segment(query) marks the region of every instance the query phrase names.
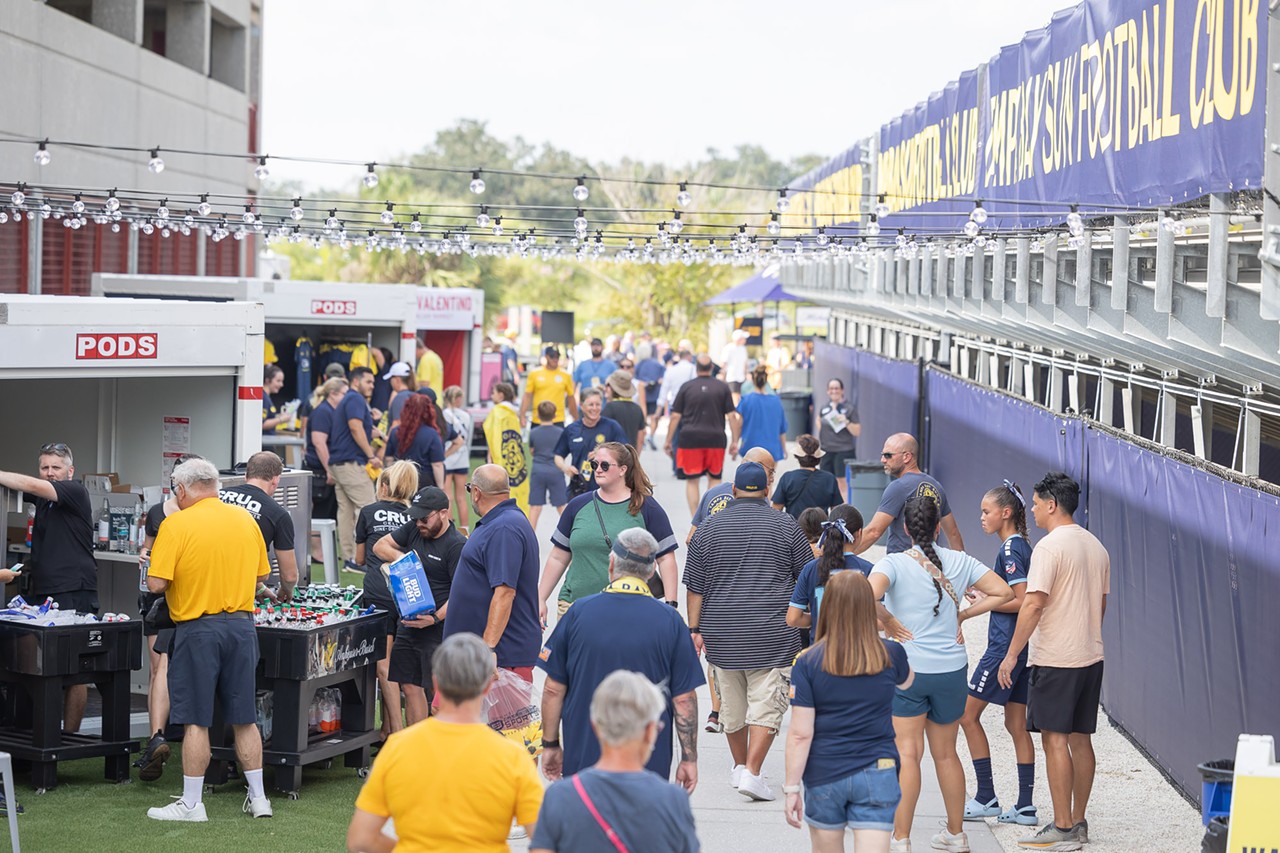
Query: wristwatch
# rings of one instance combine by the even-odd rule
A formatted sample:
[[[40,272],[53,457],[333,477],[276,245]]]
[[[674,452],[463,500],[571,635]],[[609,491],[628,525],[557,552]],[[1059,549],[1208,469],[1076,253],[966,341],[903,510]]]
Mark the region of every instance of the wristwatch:
[[[561,748],[561,743],[559,739],[552,740],[544,737],[542,741],[542,745],[544,749],[551,748]]]
[[[678,609],[678,600],[667,600],[666,603],[673,608]]]
[[[783,794],[796,794],[800,793],[801,787],[799,784],[793,785],[784,785],[782,787]]]
[[[691,634],[700,634],[701,632],[699,626],[689,626],[689,630]]]

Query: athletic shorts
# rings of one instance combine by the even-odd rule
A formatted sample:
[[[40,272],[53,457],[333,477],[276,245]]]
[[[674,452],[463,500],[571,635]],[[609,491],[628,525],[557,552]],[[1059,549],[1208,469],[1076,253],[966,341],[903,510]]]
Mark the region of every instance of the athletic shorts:
[[[173,725],[194,725],[207,728],[213,724],[215,699],[221,704],[225,723],[232,725],[256,723],[255,676],[259,655],[256,631],[250,614],[246,612],[213,614],[178,623],[175,629],[174,646],[168,670],[168,684],[171,706],[169,723]]]
[[[97,590],[80,589],[82,590],[67,591],[34,596],[36,600],[32,603],[42,604],[46,598],[52,598],[64,612],[73,610],[79,613],[86,613],[99,614],[99,602]]]
[[[714,479],[719,479],[723,472],[724,460],[726,452],[724,448],[688,448],[678,447],[676,451],[676,463],[681,472],[687,477],[699,477],[705,474]]]
[[[140,592],[139,597],[139,610],[140,614],[143,619],[143,636],[154,636],[158,634],[159,629],[152,627],[146,623],[145,618],[151,608],[158,599],[164,597],[163,593]]]
[[[384,612],[384,634],[394,637],[400,628],[399,616],[393,601],[389,598],[371,597],[367,593],[359,600],[362,607],[371,605]]]
[[[885,758],[836,781],[818,785],[805,785],[804,806],[805,821],[817,829],[836,830],[844,829],[889,831],[893,828],[894,814],[901,797],[896,760]]]
[[[930,722],[945,725],[959,720],[963,716],[967,700],[966,667],[947,673],[915,673],[911,686],[906,690],[897,690],[894,697],[892,713],[894,717],[915,717],[925,714]]]
[[[435,625],[425,628],[410,628],[402,625],[395,638],[390,655],[388,677],[391,682],[416,685],[425,689],[430,700],[432,694],[431,673],[431,657],[443,640],[443,625]]]
[[[529,506],[541,506],[545,505],[564,506],[568,500],[567,487],[565,475],[555,468],[545,472],[534,467],[530,479],[530,488],[528,502]]]
[[[751,670],[728,670],[713,665],[713,686],[720,700],[720,721],[727,733],[734,733],[746,726],[757,726],[776,731],[780,728],[784,716],[789,704],[790,678],[791,667],[770,668]]]
[[[1013,683],[1011,688],[1005,688],[1000,685],[998,678],[998,670],[1004,658],[1003,654],[997,655],[987,652],[973,670],[968,685],[968,691],[970,696],[988,703],[1003,706],[1010,702],[1021,704],[1027,704],[1030,676],[1026,663],[1025,655],[1019,659],[1012,672]]]
[[[842,484],[846,480],[846,461],[856,459],[856,450],[848,451],[828,451],[819,459],[819,469],[833,474]]]
[[[1030,666],[1029,693],[1027,716],[1028,731],[1040,732],[1093,734],[1096,730],[1101,687],[1103,676],[1103,660],[1081,668],[1062,668],[1043,666]]]

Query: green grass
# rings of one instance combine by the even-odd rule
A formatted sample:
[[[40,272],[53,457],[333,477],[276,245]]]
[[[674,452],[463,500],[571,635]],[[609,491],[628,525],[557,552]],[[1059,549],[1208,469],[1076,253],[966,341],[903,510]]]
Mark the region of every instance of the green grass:
[[[272,788],[272,770],[266,770],[265,778],[274,813],[273,819],[253,820],[241,812],[246,790],[242,780],[231,780],[203,796],[209,819],[207,823],[156,822],[146,817],[147,808],[168,805],[171,797],[181,794],[182,777],[179,744],[174,744],[174,752],[161,779],[151,784],[139,781],[134,770],[131,783],[116,784],[103,780],[103,758],[59,763],[57,787],[40,796],[35,793],[26,774],[16,773],[15,792],[26,813],[19,817],[20,840],[24,850],[39,851],[92,850],[96,853],[133,853],[152,850],[179,850],[183,853],[257,851],[284,853],[341,850],[356,797],[363,782],[353,768],[343,767],[341,757],[334,759],[332,768],[324,771],[318,764],[304,769],[300,798],[294,802]]]

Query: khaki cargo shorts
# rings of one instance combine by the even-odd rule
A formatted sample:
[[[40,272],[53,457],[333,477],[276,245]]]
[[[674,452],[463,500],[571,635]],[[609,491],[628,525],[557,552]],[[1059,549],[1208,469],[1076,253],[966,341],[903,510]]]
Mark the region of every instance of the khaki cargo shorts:
[[[716,690],[720,703],[720,720],[726,733],[738,732],[745,726],[757,726],[777,732],[789,705],[790,675],[791,667],[750,670],[728,670],[713,665],[712,689]]]

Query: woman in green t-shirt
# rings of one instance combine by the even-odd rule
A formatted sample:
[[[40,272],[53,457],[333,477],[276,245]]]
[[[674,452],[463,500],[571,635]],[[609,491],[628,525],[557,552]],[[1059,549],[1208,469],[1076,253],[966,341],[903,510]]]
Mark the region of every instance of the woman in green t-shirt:
[[[564,582],[559,594],[558,613],[562,614],[576,600],[600,592],[608,583],[609,554],[618,534],[624,530],[641,526],[658,540],[657,562],[658,570],[650,584],[654,597],[663,597],[674,606],[676,599],[676,539],[666,513],[654,498],[652,486],[641,466],[635,447],[614,442],[600,444],[589,456],[597,489],[572,499],[566,507],[552,536],[553,547],[544,568],[539,588],[540,610],[545,625],[547,614],[547,601],[563,576]]]

